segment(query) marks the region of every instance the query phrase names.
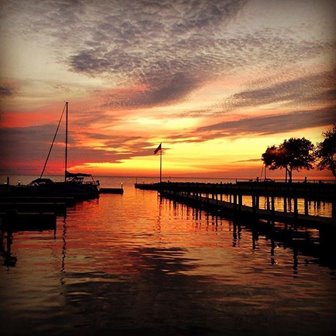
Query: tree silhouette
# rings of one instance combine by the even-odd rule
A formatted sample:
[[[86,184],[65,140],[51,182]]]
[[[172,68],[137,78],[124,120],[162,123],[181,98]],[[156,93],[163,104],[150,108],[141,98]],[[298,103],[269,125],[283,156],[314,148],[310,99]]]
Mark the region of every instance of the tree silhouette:
[[[321,170],[326,168],[330,170],[336,179],[336,123],[332,129],[325,132],[323,134],[325,138],[322,142],[318,143],[316,148],[315,155],[318,161],[317,167]]]
[[[286,182],[287,180],[287,174],[291,183],[292,179],[293,170],[308,169],[308,170],[313,168],[312,162],[313,163],[315,159],[313,153],[314,145],[308,140],[304,138],[291,138],[288,140],[284,140],[284,142],[278,146],[273,145],[273,146],[267,148],[265,152],[262,155],[262,159],[266,167],[272,170],[285,168],[286,172]]]

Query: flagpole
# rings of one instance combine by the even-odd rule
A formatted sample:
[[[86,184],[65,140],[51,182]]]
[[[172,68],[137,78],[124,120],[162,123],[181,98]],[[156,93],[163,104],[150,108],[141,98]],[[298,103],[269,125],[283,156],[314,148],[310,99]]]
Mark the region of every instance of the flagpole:
[[[162,148],[161,146],[160,153],[160,184],[162,181]],[[161,145],[162,147],[162,144]]]
[[[68,156],[68,102],[66,102],[66,126],[65,143],[65,165],[64,178],[65,183],[66,181],[67,172]]]
[[[154,155],[157,154],[158,151],[160,151],[160,184],[162,181],[162,143],[160,143],[160,145],[155,149],[154,154]]]

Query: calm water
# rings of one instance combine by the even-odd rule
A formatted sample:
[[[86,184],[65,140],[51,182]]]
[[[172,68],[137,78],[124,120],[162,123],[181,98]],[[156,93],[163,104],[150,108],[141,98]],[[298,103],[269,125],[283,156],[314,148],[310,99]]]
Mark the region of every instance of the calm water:
[[[18,259],[14,267],[0,266],[0,314],[2,335],[100,335],[105,334],[124,335],[331,335],[336,333],[336,263],[335,248],[321,244],[317,230],[295,230],[289,227],[286,233],[282,232],[283,225],[277,224],[273,234],[263,225],[254,230],[249,222],[234,223],[226,219],[216,217],[158,197],[156,192],[135,190],[133,186],[135,179],[100,179],[103,186],[117,186],[124,182],[125,195],[101,195],[98,200],[79,203],[68,210],[66,219],[58,217],[56,231],[14,233],[10,252]]]

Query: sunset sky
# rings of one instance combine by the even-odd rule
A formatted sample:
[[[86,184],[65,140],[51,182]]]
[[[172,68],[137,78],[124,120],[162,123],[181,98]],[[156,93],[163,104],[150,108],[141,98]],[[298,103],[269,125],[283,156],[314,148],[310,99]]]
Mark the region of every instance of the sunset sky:
[[[268,146],[276,145],[291,137],[306,137],[315,144],[323,139],[322,135],[336,120],[335,108],[336,102],[336,1],[264,0],[245,1],[235,0],[99,0],[1,0],[0,5],[0,137],[1,151],[0,174],[40,174],[65,101],[69,101],[70,135],[69,164],[71,172],[82,171],[102,175],[154,176],[158,174],[159,158],[152,153],[161,142],[164,149],[164,176],[260,177],[262,165],[261,155]],[[48,166],[47,174],[62,174],[64,130],[63,125]],[[302,175],[313,176],[332,176],[327,170],[321,173],[315,170]]]

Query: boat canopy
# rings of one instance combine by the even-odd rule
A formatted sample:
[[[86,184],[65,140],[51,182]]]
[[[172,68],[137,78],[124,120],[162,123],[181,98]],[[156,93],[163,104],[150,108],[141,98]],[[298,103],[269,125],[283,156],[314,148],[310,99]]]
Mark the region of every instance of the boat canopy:
[[[50,185],[55,183],[50,179],[48,178],[38,178],[34,180],[28,184],[34,186],[45,185]]]
[[[65,172],[66,182],[73,182],[81,184],[85,183],[86,184],[91,184],[97,186],[99,185],[99,180],[95,181],[92,175],[91,174],[81,173],[72,173],[67,171]],[[85,177],[88,177],[90,181],[84,181]]]

